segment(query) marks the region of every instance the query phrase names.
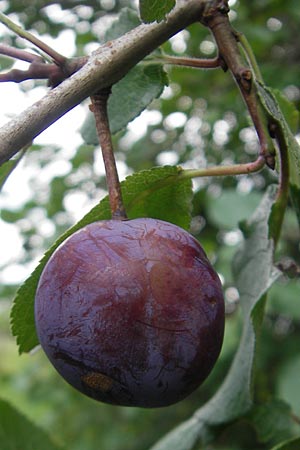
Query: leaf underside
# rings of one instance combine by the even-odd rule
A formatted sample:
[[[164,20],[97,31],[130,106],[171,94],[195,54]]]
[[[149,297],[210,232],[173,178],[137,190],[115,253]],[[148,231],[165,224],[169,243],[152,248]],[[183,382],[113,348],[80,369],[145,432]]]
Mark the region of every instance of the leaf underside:
[[[0,415],[1,419],[0,426],[0,445],[2,450],[32,450],[36,449],[51,450],[62,450],[62,448],[55,445],[44,431],[35,425],[26,417],[18,411],[5,400],[0,399]]]
[[[281,273],[273,267],[273,241],[269,239],[268,228],[268,221],[275,198],[275,187],[271,185],[252,217],[244,226],[246,233],[245,239],[241,247],[236,254],[233,265],[233,272],[240,297],[240,301],[243,317],[243,330],[239,346],[229,371],[223,383],[215,395],[188,420],[172,431],[155,445],[151,450],[192,450],[198,441],[208,442],[213,438],[214,428],[230,422],[247,413],[252,405],[252,389],[254,373],[253,368],[257,346],[257,339],[263,317],[267,291]]]
[[[300,225],[300,146],[291,130],[296,130],[299,122],[299,111],[284,97],[280,91],[267,87],[257,82],[257,90],[262,105],[271,122],[276,124],[279,129],[282,136],[282,142],[288,155],[289,163],[289,167],[290,195],[292,203],[298,219],[299,227]]]

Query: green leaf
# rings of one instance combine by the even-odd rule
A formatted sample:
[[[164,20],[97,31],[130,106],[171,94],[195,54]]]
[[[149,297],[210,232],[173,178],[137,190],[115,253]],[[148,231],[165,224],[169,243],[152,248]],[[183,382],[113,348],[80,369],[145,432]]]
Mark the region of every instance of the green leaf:
[[[47,207],[47,213],[48,217],[52,217],[59,211],[63,210],[63,200],[66,189],[65,178],[63,177],[53,177],[50,184],[50,193],[48,202]]]
[[[300,224],[300,188],[293,184],[290,184],[290,194],[293,207],[293,208],[295,211],[298,220],[299,226]]]
[[[143,22],[148,23],[156,21],[159,22],[165,19],[166,14],[167,14],[174,8],[176,1],[174,0],[167,0],[163,1],[157,0],[140,0],[139,3],[140,14]]]
[[[290,129],[294,134],[298,132],[299,126],[299,118],[300,114],[298,110],[296,109],[295,104],[288,99],[282,92],[277,89],[273,89],[272,92],[276,99],[281,112]]]
[[[263,405],[256,406],[246,418],[251,421],[255,428],[259,441],[263,443],[275,444],[291,438],[293,434],[293,423],[291,415],[291,408],[288,404],[281,400],[275,399]]]
[[[131,121],[135,118],[156,98],[160,96],[164,88],[168,83],[166,74],[160,65],[154,65],[144,66],[135,66],[126,76],[113,86],[111,94],[108,103],[108,113],[111,133],[114,134],[124,128]],[[92,113],[89,113],[84,122],[81,129],[81,134],[86,144],[93,145],[98,145],[99,141],[96,132],[94,117]]]
[[[84,121],[80,130],[81,135],[86,145],[90,145],[94,146],[99,145],[99,141],[96,130],[95,121],[93,114],[89,113],[88,113]]]
[[[148,217],[157,218],[174,223],[186,229],[189,227],[192,195],[192,184],[190,180],[182,180],[179,176],[181,169],[177,167],[165,166],[137,173],[126,178],[121,184],[124,202],[128,217],[131,219],[139,217]],[[20,288],[16,295],[11,314],[12,331],[17,340],[19,347],[19,353],[28,352],[38,344],[34,320],[34,298],[38,282],[43,269],[54,250],[69,236],[81,228],[90,223],[101,220],[110,219],[111,216],[108,195],[76,224],[60,237],[45,254],[40,263],[31,275]]]
[[[14,169],[15,167],[15,162],[14,160],[10,160],[1,165],[0,170],[0,191],[1,191],[7,179]]]
[[[190,420],[183,422],[177,427],[175,431],[171,432],[164,437],[155,444],[150,450],[190,450],[194,448],[194,445],[198,438],[199,434],[198,430],[199,426],[198,422],[193,416]]]
[[[286,202],[281,201],[281,198],[280,198],[273,204],[271,213],[269,219],[269,234],[270,238],[272,238],[277,242],[279,238],[281,230],[283,218],[286,207]],[[285,198],[282,200],[286,200]]]
[[[270,312],[277,315],[281,315],[285,317],[293,319],[295,321],[300,321],[300,281],[299,279],[280,280],[274,284],[270,291],[268,306]]]
[[[58,450],[62,448],[54,444],[43,430],[39,428],[7,402],[0,399],[0,435],[1,449],[10,450],[35,450],[39,449],[48,450]]]
[[[76,169],[85,163],[92,165],[94,161],[94,149],[95,151],[94,145],[87,145],[83,144],[77,148],[76,153],[72,159],[71,158],[71,162],[74,170],[75,169]],[[94,135],[95,133],[95,124],[94,126]]]
[[[114,134],[124,128],[131,121],[135,118],[156,98],[160,96],[164,88],[168,83],[168,79],[166,73],[161,65],[154,64],[145,66],[141,65],[136,66],[128,72],[128,74],[112,87],[112,91],[108,103],[108,113],[111,133]],[[140,22],[139,18],[133,10],[126,8],[121,13],[118,20],[114,22],[112,26],[106,33],[106,39],[111,40],[117,38],[137,26]],[[99,141],[96,132],[94,117],[92,113],[89,113],[84,122],[81,129],[81,134],[86,144],[94,145],[98,145]]]
[[[253,368],[257,346],[257,338],[263,318],[267,291],[281,273],[273,267],[273,243],[268,236],[268,222],[272,205],[275,199],[275,187],[271,186],[267,191],[260,204],[247,224],[248,235],[235,257],[233,271],[240,296],[240,300],[243,316],[243,329],[240,344],[228,373],[223,383],[212,399],[196,412],[192,418],[182,424],[170,433],[151,450],[166,450],[170,448],[178,450],[192,450],[199,439],[205,442],[211,439],[215,427],[232,421],[248,412],[252,405],[252,387],[254,376]],[[191,437],[186,437],[188,444],[185,446],[184,435],[184,429],[188,429]],[[176,446],[176,442],[182,443]]]
[[[135,10],[128,8],[123,8],[118,16],[117,20],[114,21],[109,29],[105,32],[105,40],[108,41],[116,39],[141,24],[141,22]]]
[[[295,395],[299,388],[300,357],[297,353],[291,358],[289,358],[281,368],[279,372],[278,380],[277,385],[277,391],[279,396],[284,400],[290,404],[295,414],[299,417],[300,411],[300,399],[298,395]]]
[[[300,147],[289,126],[287,121],[288,120],[290,124],[294,127],[299,118],[299,114],[293,110],[291,105],[287,106],[288,100],[284,98],[280,92],[269,88],[257,82],[256,84],[259,97],[262,105],[266,113],[272,121],[274,123],[278,126],[281,136],[281,145],[284,145],[288,154],[290,174],[290,193],[293,205],[297,214],[299,225],[300,225],[300,174]],[[282,113],[280,106],[283,108],[287,115],[287,120]]]
[[[150,65],[148,66],[137,66],[133,69],[121,80],[113,86],[111,96],[108,102],[108,112],[112,133],[115,133],[123,128],[132,120],[140,114],[153,100],[161,95],[164,88],[168,83],[166,74],[160,65]]]
[[[229,229],[238,228],[239,222],[249,217],[258,205],[261,199],[261,195],[256,192],[251,192],[246,195],[238,192],[234,189],[224,189],[219,197],[216,198],[210,195],[207,202],[207,212],[210,220],[217,226],[224,229]]]
[[[300,437],[297,437],[297,438],[286,441],[281,443],[282,444],[277,445],[270,450],[299,450],[300,446]]]
[[[17,157],[8,161],[4,163],[0,166],[0,193],[8,178],[18,165],[21,160],[29,147],[29,145],[28,145],[22,149]]]

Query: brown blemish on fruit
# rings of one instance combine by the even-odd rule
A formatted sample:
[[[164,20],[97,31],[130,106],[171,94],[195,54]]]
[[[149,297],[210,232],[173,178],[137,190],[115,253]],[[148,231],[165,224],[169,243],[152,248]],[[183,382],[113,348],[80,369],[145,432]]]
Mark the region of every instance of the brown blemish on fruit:
[[[111,378],[101,373],[95,372],[91,372],[81,377],[81,380],[88,386],[93,389],[99,390],[103,392],[107,392],[111,389],[114,382]]]

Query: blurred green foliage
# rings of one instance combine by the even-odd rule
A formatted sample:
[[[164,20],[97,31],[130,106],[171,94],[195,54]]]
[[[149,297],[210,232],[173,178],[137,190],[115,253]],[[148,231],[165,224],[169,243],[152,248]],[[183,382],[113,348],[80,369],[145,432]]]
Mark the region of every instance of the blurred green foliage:
[[[241,333],[241,319],[238,293],[232,281],[231,262],[236,249],[242,238],[237,224],[251,215],[267,186],[277,181],[276,173],[265,169],[256,175],[194,180],[193,218],[190,229],[199,239],[223,280],[227,313],[225,343],[217,365],[207,381],[189,398],[174,406],[157,410],[114,407],[97,403],[78,394],[58,376],[41,351],[20,357],[10,331],[9,310],[18,284],[1,277],[0,298],[0,397],[8,401],[46,431],[53,440],[67,449],[78,450],[145,450],[176,425],[190,417],[196,409],[211,398],[223,380],[238,346]],[[125,175],[161,164],[179,164],[185,168],[197,168],[215,164],[253,161],[258,149],[256,137],[242,100],[230,75],[221,70],[207,71],[166,66],[170,84],[160,99],[154,100],[143,117],[145,125],[138,120],[113,137],[117,160]],[[291,270],[272,287],[266,307],[267,312],[260,337],[260,350],[256,363],[255,405],[250,414],[226,428],[209,448],[215,450],[238,450],[269,449],[281,440],[300,434],[299,356],[300,336],[299,230],[294,212],[288,209],[276,258]],[[29,185],[34,194],[19,207],[4,206],[1,212],[2,223],[17,227],[21,234],[23,250],[8,261],[12,266],[25,267],[37,260],[59,235],[76,222],[68,203],[73,196],[84,199],[83,205],[94,206],[105,193],[105,180],[103,172],[99,171],[99,148],[81,142],[72,153],[66,153],[58,143],[49,146],[34,145],[16,170],[19,177],[30,169]],[[250,2],[232,1],[231,19],[234,27],[246,35],[254,51],[266,84],[281,91],[299,111],[300,102],[299,76],[300,44],[299,38],[300,10],[297,0],[254,0]],[[128,0],[88,1],[82,5],[74,0],[55,2],[39,0],[35,2],[6,1],[5,13],[13,13],[26,28],[33,30],[42,37],[46,34],[56,37],[65,29],[73,29],[78,56],[85,53],[91,44],[105,40],[106,21],[115,18],[122,7],[135,5]],[[164,45],[163,50],[168,54],[202,57],[214,57],[216,50],[211,35],[202,25],[194,24]],[[50,180],[46,176],[54,163],[63,160],[68,163],[63,174],[54,174]],[[9,33],[2,36],[2,41],[11,45],[24,45]],[[299,120],[293,120],[293,131],[299,135]],[[7,69],[9,60],[0,58],[1,69]],[[81,211],[76,211],[76,216],[83,217],[86,211],[83,206]],[[297,276],[292,280],[288,279],[291,272]],[[60,20],[57,11],[65,11]],[[63,130],[67,141],[69,130]]]

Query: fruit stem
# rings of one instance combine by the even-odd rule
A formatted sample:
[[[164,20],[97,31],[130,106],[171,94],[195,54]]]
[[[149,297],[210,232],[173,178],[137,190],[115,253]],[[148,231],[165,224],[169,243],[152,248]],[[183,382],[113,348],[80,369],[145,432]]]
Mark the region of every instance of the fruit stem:
[[[116,165],[113,148],[107,110],[107,104],[111,89],[110,87],[91,96],[91,100],[92,104],[90,108],[94,115],[96,124],[96,128],[105,167],[107,184],[111,211],[112,215],[112,219],[119,220],[123,220],[127,219],[125,208],[123,202],[119,178]]]

